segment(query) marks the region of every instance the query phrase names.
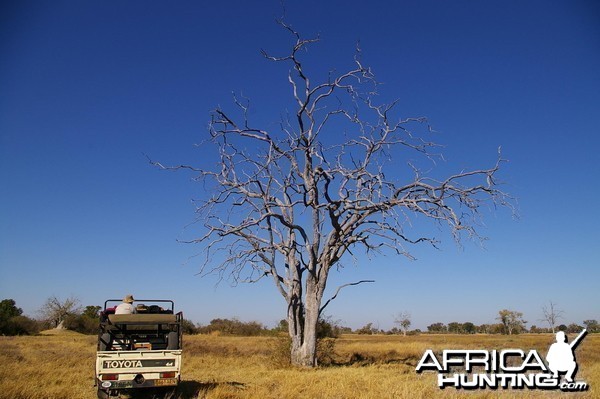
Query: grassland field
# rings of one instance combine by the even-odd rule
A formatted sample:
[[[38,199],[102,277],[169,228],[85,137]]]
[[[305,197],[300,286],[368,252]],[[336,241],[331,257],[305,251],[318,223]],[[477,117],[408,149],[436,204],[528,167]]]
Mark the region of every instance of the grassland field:
[[[469,391],[446,388],[442,390],[437,387],[437,374],[429,372],[418,374],[414,369],[427,348],[437,352],[446,349],[498,349],[517,348],[525,350],[536,349],[544,356],[553,340],[552,334],[527,334],[511,336],[489,335],[433,335],[423,334],[414,336],[364,335],[345,335],[324,349],[323,363],[329,364],[313,369],[302,369],[289,366],[285,361],[286,339],[274,337],[240,337],[209,335],[186,336],[184,342],[182,381],[175,395],[177,399],[205,398],[209,399],[262,398],[485,398],[600,398],[600,334],[589,334],[576,349],[579,368],[577,379],[586,381],[590,387],[586,392],[574,393],[537,390],[497,390]],[[96,389],[93,385],[96,337],[65,332],[60,334],[16,337],[0,337],[0,399],[92,399],[96,397]]]

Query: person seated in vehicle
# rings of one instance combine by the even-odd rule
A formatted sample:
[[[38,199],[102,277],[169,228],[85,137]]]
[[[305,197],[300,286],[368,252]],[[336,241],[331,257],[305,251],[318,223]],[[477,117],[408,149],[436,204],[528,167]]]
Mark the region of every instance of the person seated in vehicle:
[[[136,308],[132,305],[134,301],[133,295],[129,294],[123,299],[123,303],[120,304],[116,307],[115,312],[116,315],[123,314],[132,314],[137,313]]]

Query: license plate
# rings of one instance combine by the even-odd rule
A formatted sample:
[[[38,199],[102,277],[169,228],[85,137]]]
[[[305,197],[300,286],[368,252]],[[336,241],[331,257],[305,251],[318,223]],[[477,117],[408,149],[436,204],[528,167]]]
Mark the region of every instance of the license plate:
[[[155,386],[170,386],[177,385],[177,379],[160,379],[155,381]]]
[[[133,388],[133,381],[116,381],[112,383],[112,388],[120,388],[118,389],[127,388]]]

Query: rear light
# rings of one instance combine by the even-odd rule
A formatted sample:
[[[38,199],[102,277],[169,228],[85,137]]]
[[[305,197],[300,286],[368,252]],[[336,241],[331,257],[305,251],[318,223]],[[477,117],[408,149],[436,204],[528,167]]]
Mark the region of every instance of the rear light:
[[[118,380],[118,374],[104,374],[102,375],[101,376],[101,380],[106,381],[111,381]]]
[[[176,374],[176,372],[164,372],[160,373],[160,378],[175,378]]]

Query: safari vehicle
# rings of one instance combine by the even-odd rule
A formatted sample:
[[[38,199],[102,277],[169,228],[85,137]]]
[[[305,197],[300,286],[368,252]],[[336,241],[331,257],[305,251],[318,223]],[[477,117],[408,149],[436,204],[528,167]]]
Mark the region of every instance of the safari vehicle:
[[[180,381],[182,350],[182,326],[183,316],[182,312],[174,313],[174,302],[170,300],[135,300],[136,314],[115,314],[116,305],[122,300],[110,299],[105,302],[100,318],[95,373],[96,385],[98,389],[98,398],[106,399],[112,396],[118,396],[123,392],[155,389],[160,388],[166,392],[175,390]]]

